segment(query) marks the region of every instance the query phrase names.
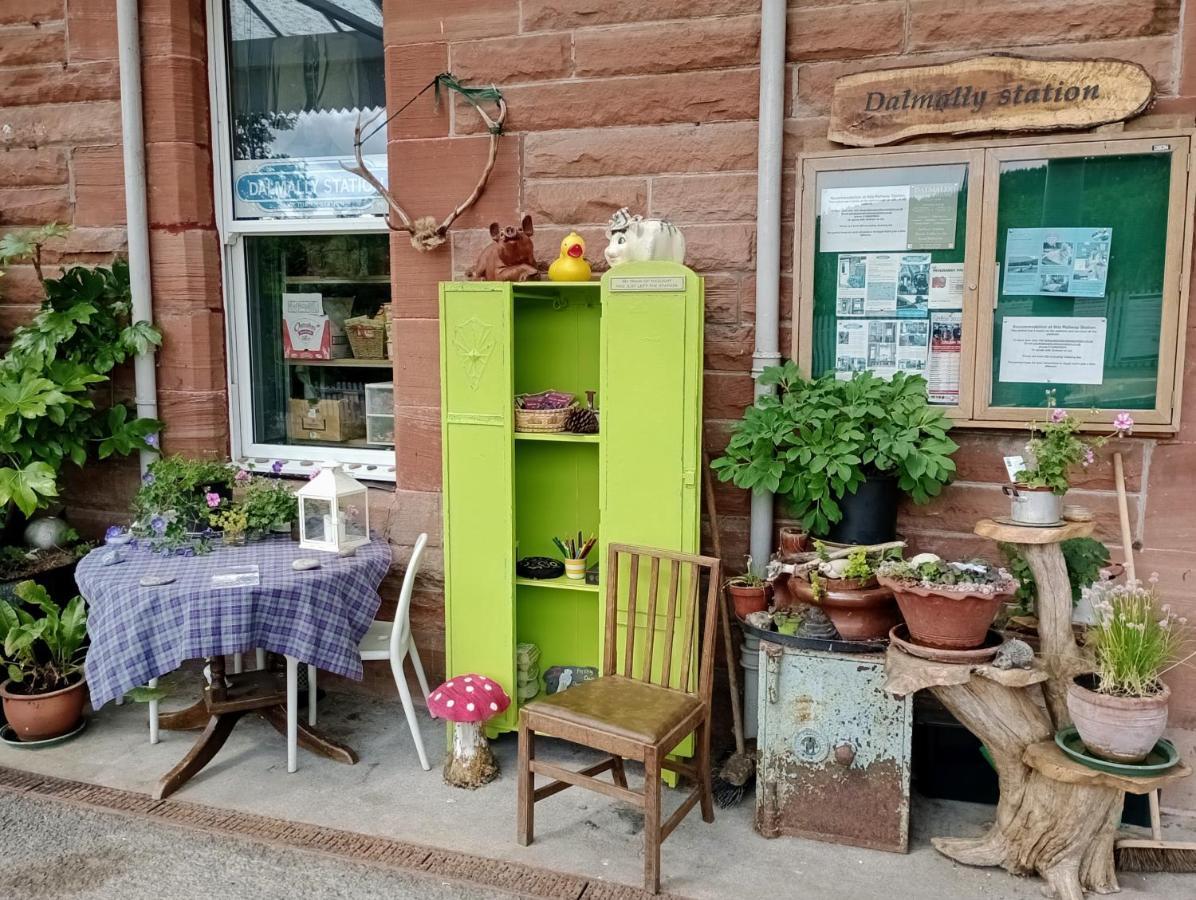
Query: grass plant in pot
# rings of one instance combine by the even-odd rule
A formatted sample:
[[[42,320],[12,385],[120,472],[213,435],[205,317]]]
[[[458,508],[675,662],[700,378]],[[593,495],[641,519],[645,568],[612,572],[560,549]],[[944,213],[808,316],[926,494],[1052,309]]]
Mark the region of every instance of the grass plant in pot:
[[[872,641],[886,638],[891,628],[901,620],[892,590],[878,583],[876,572],[886,553],[869,551],[861,546],[855,549],[845,558],[824,560],[804,578],[789,579],[789,590],[799,600],[820,605],[842,638],[848,641]],[[825,554],[825,546],[816,541],[816,549]]]
[[[958,447],[947,435],[951,424],[942,411],[928,404],[925,379],[899,372],[887,381],[864,371],[847,380],[838,380],[832,372],[813,380],[803,378],[794,362],[764,371],[759,382],[777,387],[777,393],[760,396],[734,428],[725,453],[711,464],[721,479],[744,489],[780,494],[791,516],[811,534],[846,544],[878,544],[894,539],[898,502],[902,492],[923,504],[938,494],[956,470],[951,455]]]
[[[0,602],[0,633],[3,637],[3,656],[7,678],[0,686],[4,715],[17,738],[22,741],[42,741],[66,735],[79,725],[86,696],[83,672],[84,642],[86,635],[86,611],[83,599],[77,595],[61,611],[42,586],[27,580],[14,589],[19,603]]]
[[[878,566],[878,582],[893,591],[913,641],[927,647],[948,650],[966,650],[981,647],[984,643],[990,626],[1003,605],[1012,598],[1016,587],[1014,580],[1006,570],[979,560],[963,562],[946,562],[934,554],[924,553],[905,561],[887,561]]]
[[[1167,605],[1161,604],[1156,587],[1156,575],[1146,585],[1135,581],[1124,584],[1100,582],[1084,590],[1096,614],[1096,621],[1087,632],[1084,645],[1091,653],[1095,672],[1077,676],[1068,687],[1067,707],[1080,737],[1090,752],[1106,760],[1123,763],[1139,763],[1151,752],[1167,726],[1170,691],[1160,676],[1195,656],[1185,652],[1191,641],[1186,619],[1174,615]]]
[[[747,557],[747,570],[741,575],[733,577],[726,582],[726,589],[730,597],[736,614],[740,619],[744,619],[752,612],[767,611],[773,588],[753,570],[751,557]]]
[[[1011,500],[1011,518],[1015,523],[1040,526],[1056,524],[1061,521],[1063,500],[1069,488],[1069,473],[1077,466],[1087,467],[1095,461],[1095,449],[1107,443],[1110,437],[1119,437],[1131,433],[1134,423],[1129,413],[1121,412],[1114,418],[1112,434],[1081,437],[1080,432],[1084,425],[1082,420],[1065,409],[1054,406],[1054,391],[1047,391],[1047,402],[1050,412],[1045,423],[1031,423],[1030,438],[1026,446],[1028,466],[1014,474],[1014,484],[1002,487]]]

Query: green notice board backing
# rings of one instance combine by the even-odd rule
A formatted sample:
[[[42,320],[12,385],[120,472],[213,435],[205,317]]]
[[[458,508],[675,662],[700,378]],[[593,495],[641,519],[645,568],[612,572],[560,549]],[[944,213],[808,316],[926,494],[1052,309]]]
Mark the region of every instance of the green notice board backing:
[[[1160,358],[1172,161],[1171,152],[1006,160],[1001,163],[996,226],[996,294],[993,314],[991,407],[1043,408],[1047,402],[1047,391],[1053,389],[1056,403],[1062,407],[1141,410],[1155,408]],[[1103,371],[1099,383],[1002,380],[1003,341],[1007,317],[1034,319],[1077,319],[1089,324],[1104,319]],[[1067,275],[1037,275],[1039,263],[1050,259],[1052,271],[1064,272],[1086,262],[1090,253],[1096,261],[1087,287],[1066,284]],[[1040,229],[1047,248],[1041,260],[1017,247],[1018,229]],[[1075,296],[1085,290],[1098,295],[1104,280],[1103,296]],[[1016,249],[1009,247],[1012,229]],[[1056,288],[1058,296],[1044,292]]]

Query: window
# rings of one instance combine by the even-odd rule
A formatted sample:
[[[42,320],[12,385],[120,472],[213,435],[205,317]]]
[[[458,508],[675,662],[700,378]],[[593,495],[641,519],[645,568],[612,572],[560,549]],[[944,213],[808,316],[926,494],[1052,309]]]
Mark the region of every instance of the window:
[[[212,93],[217,165],[216,187],[220,227],[224,238],[234,456],[262,468],[281,458],[288,473],[307,473],[326,458],[344,462],[356,477],[393,480],[395,459],[390,319],[389,237],[383,216],[385,204],[363,180],[345,170],[343,163],[352,163],[354,126],[386,108],[380,5],[372,0],[211,0],[209,25]],[[380,179],[386,181],[385,128],[379,128],[363,142],[363,159]]]
[[[798,304],[793,356],[807,373],[872,371],[883,376],[902,370],[926,376],[930,400],[959,422],[981,426],[1021,424],[1041,415],[1051,395],[1060,406],[1095,410],[1093,424],[1111,421],[1116,412],[1127,408],[1146,429],[1169,431],[1178,427],[1182,334],[1192,213],[1188,176],[1191,135],[1172,133],[1098,141],[1070,136],[933,150],[918,147],[810,155],[801,161],[797,211],[796,267]]]

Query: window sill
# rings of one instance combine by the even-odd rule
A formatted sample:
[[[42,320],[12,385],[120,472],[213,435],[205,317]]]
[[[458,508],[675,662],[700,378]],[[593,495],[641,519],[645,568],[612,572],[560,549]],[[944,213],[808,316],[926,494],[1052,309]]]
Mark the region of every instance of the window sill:
[[[300,457],[297,453],[308,448],[288,447],[276,447],[274,453],[266,456],[241,456],[233,460],[236,464],[254,472],[273,473],[291,477],[309,478],[319,470],[320,463],[328,461],[341,462],[345,472],[358,480],[394,483],[396,479],[394,450],[356,451],[349,455],[331,448],[311,448]],[[275,462],[283,462],[279,472],[274,471]],[[378,457],[375,462],[363,457]]]

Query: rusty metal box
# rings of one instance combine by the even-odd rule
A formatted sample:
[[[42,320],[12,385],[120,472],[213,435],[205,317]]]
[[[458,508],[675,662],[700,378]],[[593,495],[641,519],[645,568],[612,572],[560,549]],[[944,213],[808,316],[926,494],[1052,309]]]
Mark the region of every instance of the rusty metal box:
[[[758,762],[756,830],[765,837],[788,835],[905,853],[908,847],[912,706],[910,697],[899,700],[884,692],[884,656],[880,653],[860,654],[816,651],[762,641],[760,648]]]

